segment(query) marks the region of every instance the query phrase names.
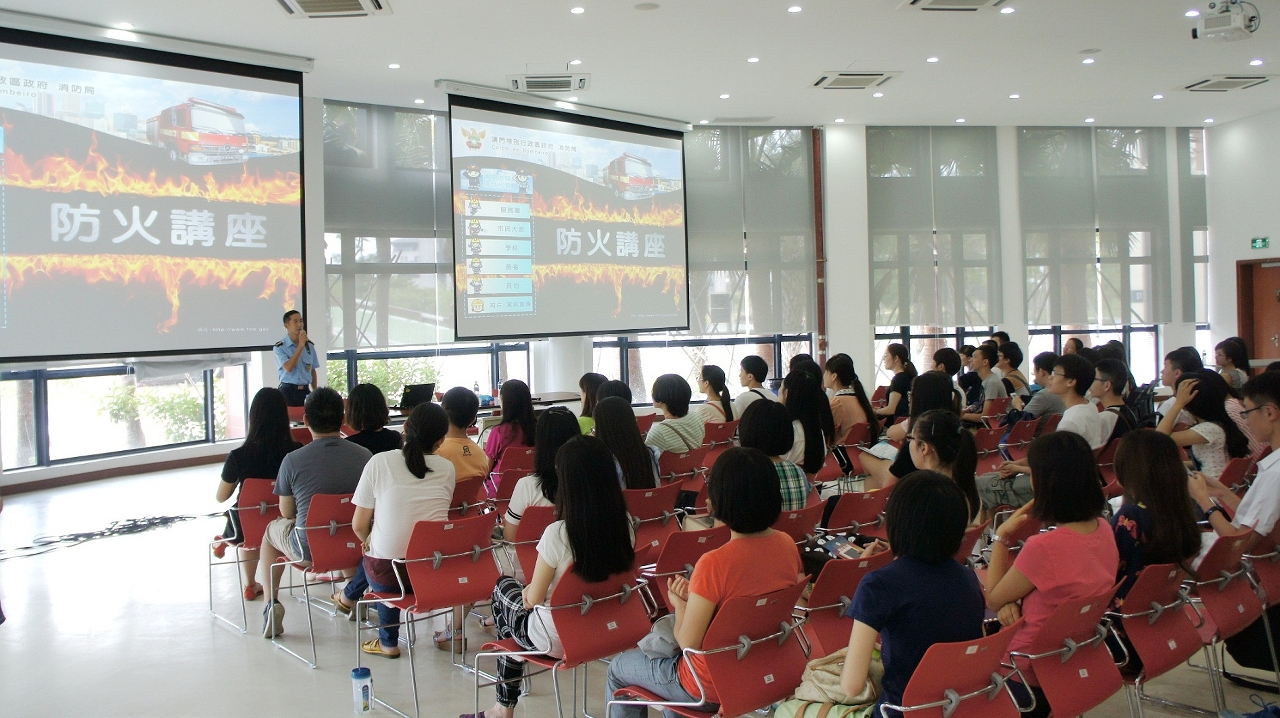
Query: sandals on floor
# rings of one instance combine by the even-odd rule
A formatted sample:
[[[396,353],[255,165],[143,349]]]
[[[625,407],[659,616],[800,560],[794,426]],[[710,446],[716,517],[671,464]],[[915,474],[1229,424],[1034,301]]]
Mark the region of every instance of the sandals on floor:
[[[386,650],[381,644],[379,639],[375,638],[361,644],[361,651],[367,654],[377,655],[392,659],[398,658],[401,654],[397,648],[394,653]]]
[[[263,595],[264,590],[261,584],[257,583],[254,583],[244,588],[244,599],[250,601],[254,600]]]

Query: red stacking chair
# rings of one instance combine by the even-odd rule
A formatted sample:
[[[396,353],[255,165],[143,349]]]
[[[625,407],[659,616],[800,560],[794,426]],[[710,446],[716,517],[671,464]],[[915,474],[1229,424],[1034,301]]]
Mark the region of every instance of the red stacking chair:
[[[296,426],[289,429],[294,441],[304,445],[308,444],[314,439],[309,428],[305,426]]]
[[[638,427],[642,436],[646,436],[652,426],[659,417],[659,415],[655,413],[648,413],[650,414],[637,415],[636,418]]]
[[[403,560],[393,560],[401,592],[367,593],[355,610],[377,603],[384,603],[402,609],[401,619],[408,631],[413,623],[440,615],[451,615],[454,607],[488,600],[500,575],[490,538],[493,527],[492,519],[484,514],[467,518],[445,521],[421,521],[415,525]],[[420,715],[414,656],[414,641],[406,637],[415,715]],[[356,642],[357,667],[362,664],[360,627],[357,623]],[[461,626],[465,662],[465,621]],[[401,715],[401,711],[378,699],[384,706]]]
[[[968,527],[965,532],[960,547],[955,555],[955,560],[963,564],[972,565],[971,560],[976,546],[983,534],[993,523],[989,520],[980,525]]]
[[[1131,716],[1135,715],[1136,703],[1144,698],[1162,704],[1161,699],[1152,699],[1143,692],[1143,687],[1153,679],[1166,673],[1190,658],[1204,647],[1194,624],[1187,612],[1190,600],[1181,587],[1187,573],[1174,564],[1154,564],[1144,568],[1130,589],[1121,608],[1107,615],[1114,621],[1118,619],[1128,644],[1141,661],[1142,670],[1124,675]],[[1133,663],[1132,656],[1126,655],[1124,663]]]
[[[1103,622],[1103,617],[1119,585],[1096,595],[1065,601],[1046,619],[1026,652],[1011,652],[1019,666],[1030,664],[1055,716],[1079,716],[1104,702],[1123,687],[1123,680],[1106,643],[1108,628]]]
[[[825,458],[823,465],[816,474],[810,477],[811,483],[818,484],[828,484],[833,482],[837,483],[845,477],[845,473],[839,462],[834,454],[828,453]]]
[[[1243,492],[1248,486],[1248,477],[1254,465],[1254,460],[1250,457],[1243,458],[1232,458],[1223,470],[1218,479],[1223,485],[1237,493]]]
[[[828,521],[827,533],[840,534],[858,534],[880,538],[887,538],[884,529],[884,519],[883,514],[886,502],[892,490],[892,486],[885,488],[862,492],[849,492],[841,495]]]
[[[888,564],[894,558],[892,552],[884,551],[868,558],[831,560],[826,562],[816,580],[806,606],[797,606],[795,611],[806,617],[805,633],[811,646],[810,659],[824,657],[848,645],[853,623],[847,615],[857,588],[863,578],[869,573]]]
[[[311,608],[313,603],[331,607],[330,602],[313,600],[308,589],[313,585],[333,583],[333,579],[320,577],[341,572],[354,572],[362,560],[362,545],[351,526],[355,507],[352,501],[352,494],[317,494],[311,498],[305,526],[295,526],[294,531],[304,535],[312,559],[310,566],[281,557],[278,562],[303,571],[302,585],[311,647],[311,659],[309,660],[282,643],[278,636],[271,638],[274,645],[309,665],[313,670],[318,665]],[[332,608],[325,608],[331,617],[338,613]],[[268,588],[272,596],[276,593],[274,584]],[[269,582],[274,574],[268,572]]]
[[[525,582],[532,580],[537,557],[537,545],[546,529],[555,519],[555,507],[530,506],[526,508],[516,529],[514,540],[509,544],[515,551],[515,561],[513,565],[521,574]]]
[[[456,480],[453,495],[450,503],[449,518],[456,519],[481,512],[487,504],[485,493],[485,476],[473,476]]]
[[[705,483],[705,469],[704,460],[708,451],[707,447],[700,447],[692,451],[680,453],[672,452],[663,452],[659,457],[659,476],[662,483],[680,482],[684,491],[698,492]]]
[[[244,578],[237,567],[245,561],[237,556],[234,561],[215,561],[212,553],[213,547],[226,541],[240,541],[240,549],[258,550],[268,522],[281,516],[278,497],[273,493],[275,479],[249,478],[242,482],[236,504],[229,510],[237,513],[242,535],[229,537],[210,543],[210,554],[208,558],[209,584],[209,611],[212,616],[229,624],[246,634],[248,625],[247,612],[243,599],[245,589]],[[236,566],[239,594],[241,598],[242,624],[237,624],[215,611],[213,595],[213,570],[215,566]]]
[[[738,426],[738,420],[723,422],[706,422],[705,427],[705,432],[702,446],[709,448],[728,447],[732,445]]]
[[[1266,609],[1280,604],[1280,538],[1280,526],[1255,544],[1248,553],[1242,555],[1242,561]],[[1264,610],[1263,618],[1269,640],[1272,635],[1269,614]],[[1280,685],[1280,667],[1276,672],[1277,685]],[[1276,655],[1276,648],[1273,642],[1270,646],[1273,656]]]
[[[522,649],[513,639],[487,643],[476,656],[477,664],[482,656],[522,655],[526,662],[551,672],[558,716],[564,716],[558,676],[561,671],[570,670],[575,672],[574,689],[572,696],[572,715],[577,716],[577,670],[583,667],[583,714],[587,716],[588,686],[586,665],[633,648],[649,631],[651,627],[640,592],[645,583],[632,573],[617,574],[599,583],[587,583],[570,570],[564,573],[552,594],[549,603],[553,621],[565,654],[560,658]],[[479,705],[480,673],[475,671],[475,715],[482,715]],[[496,685],[495,680],[483,685]]]
[[[490,473],[486,488],[500,516],[505,512],[518,481],[525,476],[533,473],[535,462],[535,451],[533,447],[518,446],[506,448]]]
[[[1211,649],[1206,652],[1216,708],[1219,712],[1225,709],[1225,693],[1222,682],[1222,669],[1214,649],[1221,642],[1245,629],[1265,613],[1262,602],[1255,592],[1242,563],[1243,553],[1255,535],[1250,529],[1237,534],[1219,537],[1202,560],[1197,572],[1198,579],[1192,584],[1194,598],[1199,599],[1204,615],[1202,624],[1198,628],[1202,643]]]
[[[873,442],[875,438],[873,434],[871,424],[863,422],[855,424],[851,426],[843,441],[840,445],[848,447],[863,446],[868,446]]]
[[[888,390],[888,386],[877,386],[870,397],[870,401],[874,409],[875,408],[880,408],[887,405]]]
[[[809,504],[803,508],[791,511],[782,511],[772,528],[788,534],[798,544],[806,542],[815,535],[817,526],[820,522],[826,503],[818,499],[816,494],[811,494]]]
[[[303,406],[288,406],[287,410],[289,421],[295,423],[301,423],[304,421],[305,409]]]
[[[992,472],[998,470],[1005,460],[1000,450],[1000,440],[1003,429],[997,428],[984,428],[977,430],[974,436],[977,456],[977,465],[976,472],[980,474]]]
[[[339,433],[343,437],[349,437],[354,435],[358,433],[355,429],[344,423],[341,425]]]
[[[731,533],[727,526],[722,526],[704,530],[675,532],[667,536],[658,554],[655,564],[641,568],[642,577],[649,583],[651,596],[657,608],[666,608],[666,578],[678,575],[690,577],[694,567],[703,554],[725,545],[730,539]]]
[[[1038,520],[1029,516],[1009,538],[1009,542],[1013,544],[1009,549],[1010,556],[1015,556],[1030,537],[1035,535],[1043,529],[1042,523]],[[1012,511],[998,512],[991,522],[993,526],[998,526],[1011,515]],[[974,569],[981,583],[986,586],[986,569]],[[991,548],[987,546],[980,551],[984,562],[989,564]]]
[[[1038,418],[1019,420],[1012,426],[1007,437],[1000,447],[1011,460],[1025,459],[1029,445],[1035,439],[1035,431],[1039,422]]]
[[[1063,414],[1052,414],[1045,419],[1044,424],[1040,432],[1041,435],[1056,431],[1059,424],[1062,418]]]
[[[998,427],[999,422],[1008,411],[1011,403],[1011,397],[999,397],[990,399],[991,405],[989,413],[982,417],[984,424],[989,427]]]
[[[680,531],[679,517],[674,505],[681,489],[680,484],[673,483],[653,489],[623,490],[628,513],[632,519],[635,538],[636,566],[642,566],[656,560],[658,550],[667,535]]]
[[[606,713],[614,704],[649,706],[666,709],[686,718],[728,717],[745,715],[787,698],[800,683],[807,659],[801,641],[800,621],[793,618],[792,609],[807,583],[803,580],[793,586],[760,596],[732,598],[719,607],[702,641],[703,649],[684,649],[684,660],[703,661],[718,693],[719,710],[715,713],[697,709],[705,700],[705,688],[699,684],[698,702],[692,704],[666,701],[642,688],[631,686],[618,690],[607,706]]]
[[[1009,676],[1004,673],[1001,663],[1011,641],[1023,624],[1019,622],[992,635],[972,641],[934,644],[927,651],[913,673],[903,693],[902,705],[882,705],[879,716],[887,718],[891,709],[916,718],[1018,718],[1020,714],[1007,685]]]

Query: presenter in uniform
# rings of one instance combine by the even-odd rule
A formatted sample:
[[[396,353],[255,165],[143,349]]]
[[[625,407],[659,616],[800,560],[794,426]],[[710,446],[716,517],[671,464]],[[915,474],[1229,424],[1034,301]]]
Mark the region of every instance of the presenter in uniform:
[[[273,351],[277,366],[279,378],[279,389],[284,394],[288,406],[303,406],[308,395],[317,385],[316,367],[317,363],[314,344],[308,339],[301,314],[295,309],[284,314],[283,320],[287,333],[286,338],[274,345]]]

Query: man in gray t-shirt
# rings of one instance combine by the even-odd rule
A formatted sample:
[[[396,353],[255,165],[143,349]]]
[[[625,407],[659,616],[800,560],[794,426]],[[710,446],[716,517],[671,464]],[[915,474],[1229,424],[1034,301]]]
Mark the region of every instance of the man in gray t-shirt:
[[[1036,356],[1033,362],[1033,377],[1037,386],[1042,388],[1035,392],[1029,401],[1017,396],[1013,397],[1012,406],[1037,418],[1064,413],[1066,407],[1060,396],[1052,393],[1043,387],[1048,387],[1052,376],[1053,366],[1058,356],[1050,352],[1045,352]]]

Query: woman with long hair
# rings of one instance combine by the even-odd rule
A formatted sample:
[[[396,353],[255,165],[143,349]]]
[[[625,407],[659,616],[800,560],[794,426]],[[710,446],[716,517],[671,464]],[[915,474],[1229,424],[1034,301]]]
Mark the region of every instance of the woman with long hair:
[[[908,446],[913,465],[919,469],[937,472],[949,477],[960,487],[968,502],[968,518],[971,523],[978,517],[980,501],[975,482],[977,460],[976,447],[973,436],[964,426],[958,414],[945,409],[934,409],[921,415],[913,422]]]
[[[911,386],[909,403],[910,409],[906,424],[895,424],[886,431],[885,438],[891,441],[905,442],[915,420],[925,413],[934,410],[945,410],[960,414],[962,396],[956,388],[950,376],[941,371],[929,371],[916,377]],[[918,469],[912,461],[910,452],[898,450],[895,459],[884,459],[865,452],[860,457],[864,470],[868,475],[866,482],[867,488],[881,488]]]
[[[909,410],[908,399],[912,383],[918,374],[906,347],[899,343],[892,343],[887,346],[882,360],[884,368],[893,374],[889,387],[886,406],[875,409],[876,416],[891,417],[895,420],[907,416]]]
[[[221,503],[238,496],[241,485],[246,478],[259,478],[275,480],[284,456],[302,445],[292,439],[286,401],[281,391],[273,387],[265,387],[256,393],[250,407],[246,436],[241,446],[230,451],[225,461],[216,495],[217,501]],[[245,575],[244,597],[248,600],[254,600],[264,592],[261,584],[255,582],[259,550],[241,548],[243,534],[237,510],[227,511],[227,523],[221,535],[213,539],[222,543],[215,546],[215,552],[220,558],[227,545],[236,545]]]
[[[492,610],[499,639],[514,639],[521,649],[559,657],[564,654],[548,603],[563,575],[570,570],[585,582],[596,583],[634,568],[634,537],[621,488],[615,481],[599,481],[599,477],[613,471],[613,456],[603,442],[594,437],[578,435],[566,442],[557,455],[556,472],[559,478],[555,503],[557,520],[548,526],[537,545],[537,561],[527,587],[508,575],[499,579],[493,591]],[[517,658],[498,658],[497,703],[481,715],[491,718],[511,718],[518,703],[525,663]],[[477,718],[473,713],[462,718]]]
[[[421,521],[443,521],[447,519],[455,484],[455,471],[453,463],[435,453],[443,443],[449,427],[448,415],[438,403],[424,402],[414,407],[404,425],[405,439],[402,449],[375,454],[366,464],[352,499],[355,509],[352,521],[353,531],[364,543],[363,569],[371,589],[392,594],[398,590],[402,579],[408,588],[407,576],[398,576],[393,560],[405,558],[409,541],[415,525]],[[380,603],[377,607],[379,619],[379,637],[362,643],[361,650],[366,653],[392,658],[399,657],[398,636],[400,609]]]
[[[776,401],[752,402],[741,417],[738,434],[741,447],[758,449],[769,457],[778,473],[783,511],[793,511],[802,508],[807,504],[809,496],[814,490],[802,468],[783,457],[794,444],[794,427],[790,414],[785,406]]]
[[[863,423],[874,424],[874,411],[863,386],[856,372],[852,358],[842,352],[827,358],[823,376],[824,386],[835,392],[830,401],[834,425],[834,444],[843,444],[852,425]]]
[[[823,467],[828,449],[835,442],[834,425],[830,404],[817,378],[802,369],[788,374],[783,383],[780,399],[792,418],[795,437],[790,451],[784,455],[785,459],[802,467],[807,474],[815,474]]]
[[[726,376],[722,368],[715,365],[705,364],[700,371],[699,390],[707,396],[707,402],[701,407],[700,412],[706,422],[729,422],[734,420],[734,414],[732,398],[727,388]]]
[[[561,447],[571,439],[582,434],[576,418],[566,407],[556,406],[543,412],[536,423],[534,447],[535,453],[534,472],[519,479],[514,488],[508,508],[503,517],[503,535],[506,540],[512,540],[525,511],[530,506],[549,507],[554,505],[558,489],[558,478],[556,470],[556,456]]]
[[[1250,365],[1247,349],[1243,339],[1236,337],[1231,337],[1215,345],[1215,362],[1219,368],[1219,373],[1229,384],[1232,389],[1238,391],[1248,379],[1248,369]]]
[[[501,422],[491,429],[484,448],[492,466],[497,463],[506,448],[513,446],[532,446],[536,423],[531,394],[528,386],[523,381],[512,379],[503,383],[500,388]]]
[[[1157,427],[1157,431],[1170,436],[1179,446],[1187,447],[1199,471],[1214,479],[1219,477],[1231,458],[1241,458],[1249,455],[1249,439],[1227,412],[1226,405],[1230,389],[1224,378],[1208,369],[1183,373],[1178,379],[1172,407]],[[1181,431],[1175,431],[1178,415],[1184,411],[1194,419],[1193,425]]]
[[[658,467],[653,455],[644,444],[633,409],[627,401],[618,397],[607,397],[596,405],[593,415],[596,436],[608,447],[614,457],[620,481],[623,489],[647,489],[656,487],[658,482]]]
[[[347,425],[357,432],[345,439],[364,447],[374,454],[397,450],[402,447],[403,438],[399,432],[385,428],[389,420],[389,411],[383,391],[375,384],[363,383],[354,387],[347,398],[345,419]]]
[[[582,434],[590,434],[594,427],[593,414],[598,398],[598,393],[601,386],[609,380],[604,375],[590,371],[580,378],[579,383],[582,409],[578,420]]]

